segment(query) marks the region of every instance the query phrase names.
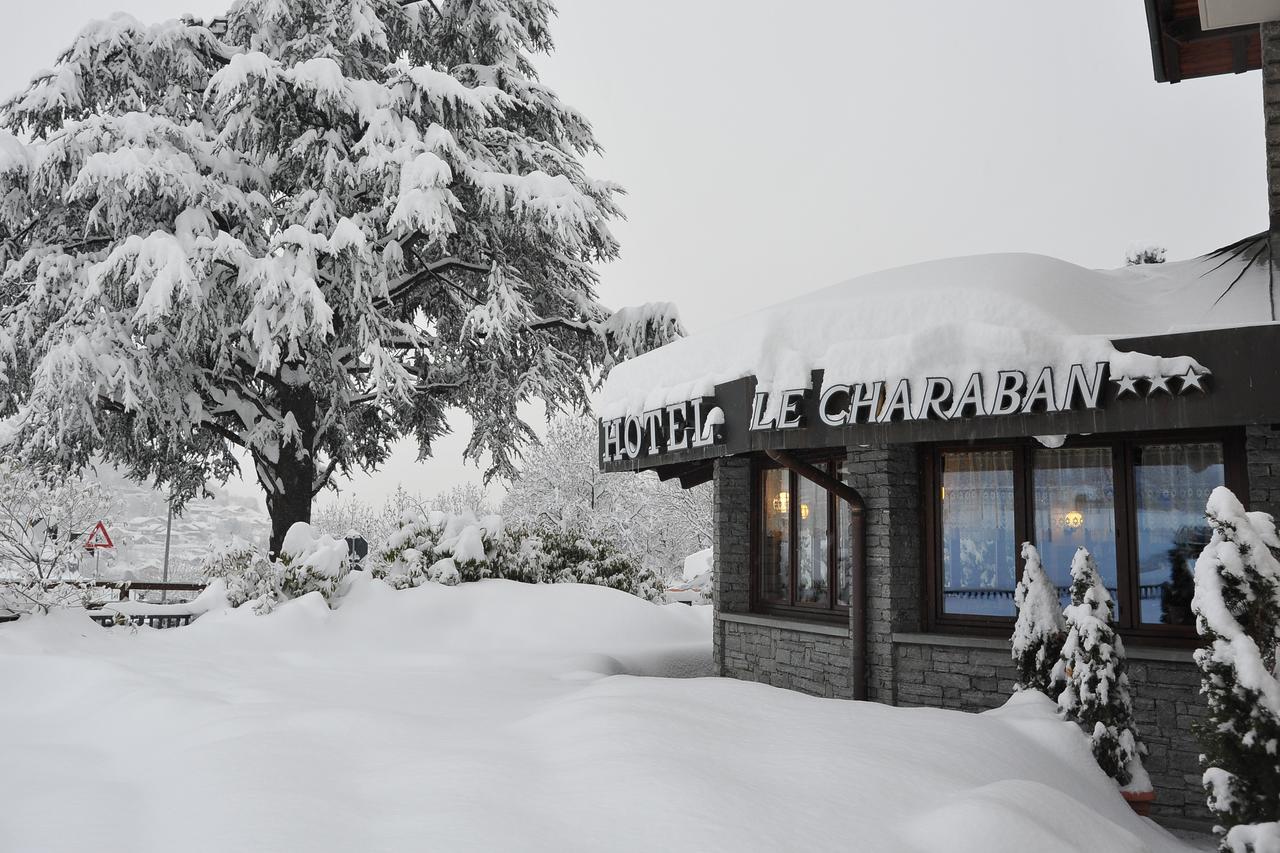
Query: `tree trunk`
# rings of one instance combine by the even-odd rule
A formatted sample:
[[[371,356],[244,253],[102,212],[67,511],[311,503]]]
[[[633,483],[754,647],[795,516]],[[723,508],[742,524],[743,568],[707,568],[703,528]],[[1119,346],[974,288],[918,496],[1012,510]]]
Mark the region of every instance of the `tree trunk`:
[[[297,469],[301,467],[301,477],[290,476],[284,471],[285,466],[275,466],[274,471],[284,487],[284,491],[276,494],[267,493],[267,505],[271,520],[270,554],[273,559],[278,558],[285,536],[292,525],[297,522],[310,522],[312,497],[311,490],[312,466],[303,462],[302,466],[292,465],[286,467]]]
[[[280,394],[279,401],[284,412],[292,415],[300,430],[301,446],[292,442],[280,448],[277,462],[271,463],[264,459],[257,460],[258,464],[266,467],[274,484],[266,483],[261,470],[258,477],[266,492],[268,509],[271,519],[270,555],[274,559],[278,557],[285,537],[290,527],[297,522],[310,522],[316,471],[312,454],[315,436],[316,403],[310,389],[304,385],[287,389]]]

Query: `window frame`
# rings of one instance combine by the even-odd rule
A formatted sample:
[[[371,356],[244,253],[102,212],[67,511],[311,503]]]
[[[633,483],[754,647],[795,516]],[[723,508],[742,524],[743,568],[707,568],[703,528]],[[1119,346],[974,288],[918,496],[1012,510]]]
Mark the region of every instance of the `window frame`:
[[[765,471],[782,470],[788,475],[788,488],[791,495],[798,495],[801,475],[771,460],[755,458],[751,467],[749,590],[749,604],[752,612],[805,620],[847,624],[852,603],[844,604],[838,603],[838,561],[840,536],[857,537],[856,524],[846,531],[839,528],[839,497],[819,487],[825,496],[828,530],[827,544],[828,590],[826,603],[804,603],[796,601],[799,573],[798,550],[799,500],[791,500],[788,513],[790,561],[790,579],[787,604],[762,598],[763,580],[761,576],[761,542],[763,535],[763,475]],[[843,454],[813,460],[809,463],[835,477],[839,477],[838,468],[845,461]],[[855,541],[851,582],[856,584],[858,571],[865,563],[865,548]]]
[[[1117,572],[1117,597],[1121,610],[1117,626],[1123,636],[1142,642],[1184,644],[1196,641],[1195,626],[1144,623],[1140,622],[1140,577],[1137,568],[1137,514],[1134,510],[1135,492],[1135,446],[1149,444],[1186,444],[1211,441],[1222,445],[1224,482],[1236,495],[1248,498],[1248,477],[1243,427],[1221,429],[1170,430],[1068,437],[1062,448],[1110,447],[1112,452]],[[943,453],[994,450],[1014,450],[1015,544],[1034,540],[1034,482],[1033,453],[1044,447],[1032,437],[1006,440],[936,443],[921,448],[922,519],[924,539],[924,574],[922,611],[926,630],[989,635],[1008,635],[1016,617],[951,614],[943,612],[942,587],[942,538],[939,494]],[[1016,579],[1021,579],[1024,561],[1016,555]]]

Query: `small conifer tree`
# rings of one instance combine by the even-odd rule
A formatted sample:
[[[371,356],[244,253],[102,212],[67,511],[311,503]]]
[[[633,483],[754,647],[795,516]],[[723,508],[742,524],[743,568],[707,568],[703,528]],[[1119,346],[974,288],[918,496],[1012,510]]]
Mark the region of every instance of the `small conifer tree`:
[[[1192,603],[1203,645],[1194,655],[1202,674],[1202,692],[1208,700],[1208,717],[1200,729],[1208,804],[1214,811],[1224,834],[1221,850],[1246,851],[1280,849],[1280,681],[1277,677],[1277,646],[1280,642],[1280,565],[1274,552],[1280,545],[1273,517],[1263,513],[1247,511],[1229,490],[1221,486],[1211,494],[1206,513],[1214,534],[1195,564],[1195,593]],[[1271,849],[1260,836],[1273,840],[1279,847]]]
[[[1021,554],[1024,561],[1023,574],[1015,589],[1015,602],[1018,613],[1012,638],[1012,657],[1018,672],[1017,690],[1035,689],[1056,700],[1066,685],[1061,678],[1054,675],[1066,635],[1065,622],[1061,611],[1057,589],[1045,573],[1038,550],[1029,542],[1022,545]]]
[[[1149,782],[1140,757],[1145,750],[1138,738],[1134,722],[1123,642],[1112,627],[1112,600],[1099,575],[1096,564],[1088,550],[1082,547],[1078,549],[1072,563],[1072,603],[1064,612],[1068,631],[1055,675],[1064,679],[1065,687],[1058,699],[1059,708],[1069,718],[1079,722],[1091,738],[1093,753],[1100,767],[1123,787],[1134,790],[1148,790]]]

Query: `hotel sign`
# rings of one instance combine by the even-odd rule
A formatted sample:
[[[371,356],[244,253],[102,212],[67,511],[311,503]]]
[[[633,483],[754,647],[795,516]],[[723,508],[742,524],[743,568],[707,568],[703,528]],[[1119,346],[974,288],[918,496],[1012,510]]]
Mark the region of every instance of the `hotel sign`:
[[[752,397],[747,428],[749,433],[801,430],[814,425],[809,418],[815,410],[822,428],[835,429],[916,421],[951,421],[982,417],[1002,417],[1099,409],[1108,382],[1115,387],[1115,399],[1204,392],[1208,373],[1191,367],[1182,375],[1109,377],[1109,362],[1072,365],[1063,376],[1048,365],[1029,373],[1016,369],[972,372],[962,384],[945,377],[930,377],[914,384],[906,378],[843,384],[824,384],[822,388],[759,392]],[[724,442],[725,413],[709,398],[699,398],[628,416],[600,421],[603,463],[620,462],[716,445]]]

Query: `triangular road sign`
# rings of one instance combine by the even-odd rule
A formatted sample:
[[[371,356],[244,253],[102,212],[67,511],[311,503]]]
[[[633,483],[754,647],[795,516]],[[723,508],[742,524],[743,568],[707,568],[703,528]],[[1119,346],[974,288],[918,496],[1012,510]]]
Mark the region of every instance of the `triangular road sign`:
[[[84,546],[85,550],[92,551],[99,548],[114,548],[113,542],[107,531],[103,522],[99,521],[89,536]]]

